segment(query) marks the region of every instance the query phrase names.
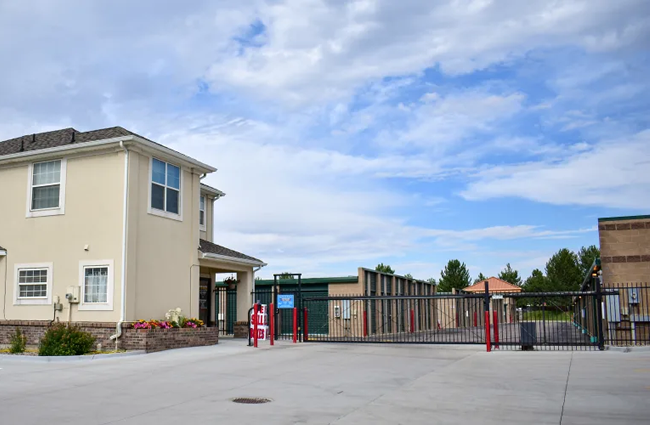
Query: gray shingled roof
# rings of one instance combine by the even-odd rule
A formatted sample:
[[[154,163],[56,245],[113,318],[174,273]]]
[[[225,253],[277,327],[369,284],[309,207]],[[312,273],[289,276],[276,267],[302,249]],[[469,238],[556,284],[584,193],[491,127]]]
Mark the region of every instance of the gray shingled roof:
[[[199,248],[201,252],[205,253],[209,253],[240,259],[259,262],[259,263],[263,263],[263,261],[253,257],[244,254],[224,247],[213,243],[203,239],[200,239],[200,244]]]
[[[117,126],[108,128],[84,132],[80,132],[73,128],[69,128],[23,136],[3,141],[0,141],[0,156],[13,154],[22,152],[33,151],[67,145],[132,135],[142,137],[121,127]]]

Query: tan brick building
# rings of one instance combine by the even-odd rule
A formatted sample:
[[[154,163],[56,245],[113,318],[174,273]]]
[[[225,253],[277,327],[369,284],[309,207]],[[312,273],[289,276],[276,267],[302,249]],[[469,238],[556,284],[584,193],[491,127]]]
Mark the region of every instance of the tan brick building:
[[[643,216],[600,218],[598,222],[603,283],[605,287],[610,286],[626,286],[633,283],[650,283],[650,215]]]

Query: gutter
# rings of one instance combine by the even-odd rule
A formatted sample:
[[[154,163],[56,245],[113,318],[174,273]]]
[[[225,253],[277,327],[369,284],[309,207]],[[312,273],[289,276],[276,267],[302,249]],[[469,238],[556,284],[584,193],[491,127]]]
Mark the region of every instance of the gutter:
[[[0,256],[6,256],[7,253],[6,250],[0,250]]]
[[[257,266],[261,268],[268,264],[260,261],[254,260],[241,259],[233,257],[216,254],[210,253],[202,253],[202,258],[219,260],[234,263],[249,265]]]
[[[118,338],[120,338],[122,334],[122,327],[126,314],[126,287],[127,235],[128,202],[128,179],[129,175],[128,171],[129,165],[129,151],[124,145],[123,141],[120,141],[120,147],[125,151],[124,176],[123,205],[123,218],[122,241],[121,284],[121,292],[120,319],[116,326],[116,333],[110,337],[111,340],[115,340],[116,349],[117,351]]]

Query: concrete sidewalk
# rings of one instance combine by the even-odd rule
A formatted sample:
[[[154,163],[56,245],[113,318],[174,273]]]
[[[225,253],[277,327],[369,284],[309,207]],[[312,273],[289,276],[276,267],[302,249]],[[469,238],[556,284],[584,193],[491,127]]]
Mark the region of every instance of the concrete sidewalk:
[[[329,344],[280,344],[272,348],[251,349],[241,340],[227,340],[217,346],[196,348],[80,363],[29,363],[4,360],[0,363],[0,423],[5,424],[216,424],[452,424],[461,423],[484,424],[646,424],[650,417],[650,354],[646,352],[483,352],[483,347]],[[231,402],[233,397],[267,397],[274,401],[259,405],[242,405]]]

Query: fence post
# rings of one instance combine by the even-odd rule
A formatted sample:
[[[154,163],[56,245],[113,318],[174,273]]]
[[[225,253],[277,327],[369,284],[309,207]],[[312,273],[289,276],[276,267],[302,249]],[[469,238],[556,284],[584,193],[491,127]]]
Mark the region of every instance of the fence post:
[[[274,344],[274,320],[275,310],[274,303],[269,304],[269,331],[270,345],[273,346]]]
[[[303,342],[307,342],[308,340],[308,311],[307,307],[305,307],[303,308],[304,312],[304,319],[303,324],[304,330],[304,335]]]
[[[256,303],[254,305],[253,314],[253,318],[254,336],[253,334],[254,347],[257,348],[258,346],[258,304]]]
[[[484,311],[485,310],[484,317],[485,315],[485,330],[486,348],[487,352],[491,352],[491,347],[490,324],[490,316],[489,312],[490,308],[490,303],[489,284],[487,280],[485,282]]]
[[[294,307],[293,312],[293,343],[296,343],[297,341],[297,322],[298,318],[297,311],[297,307]]]
[[[414,333],[415,329],[414,311],[412,308],[410,311],[410,325],[411,333]]]
[[[478,326],[478,322],[477,319],[478,315],[477,311],[474,311],[473,318],[473,326],[476,327]],[[489,312],[489,308],[488,306],[488,310]]]
[[[368,320],[367,315],[368,317],[368,311],[364,309],[363,316],[363,336],[366,337],[368,336]]]
[[[597,325],[596,323],[597,328],[598,346],[599,350],[604,350],[603,320],[602,303],[603,299],[601,283],[601,277],[596,274],[595,280],[597,307]]]

